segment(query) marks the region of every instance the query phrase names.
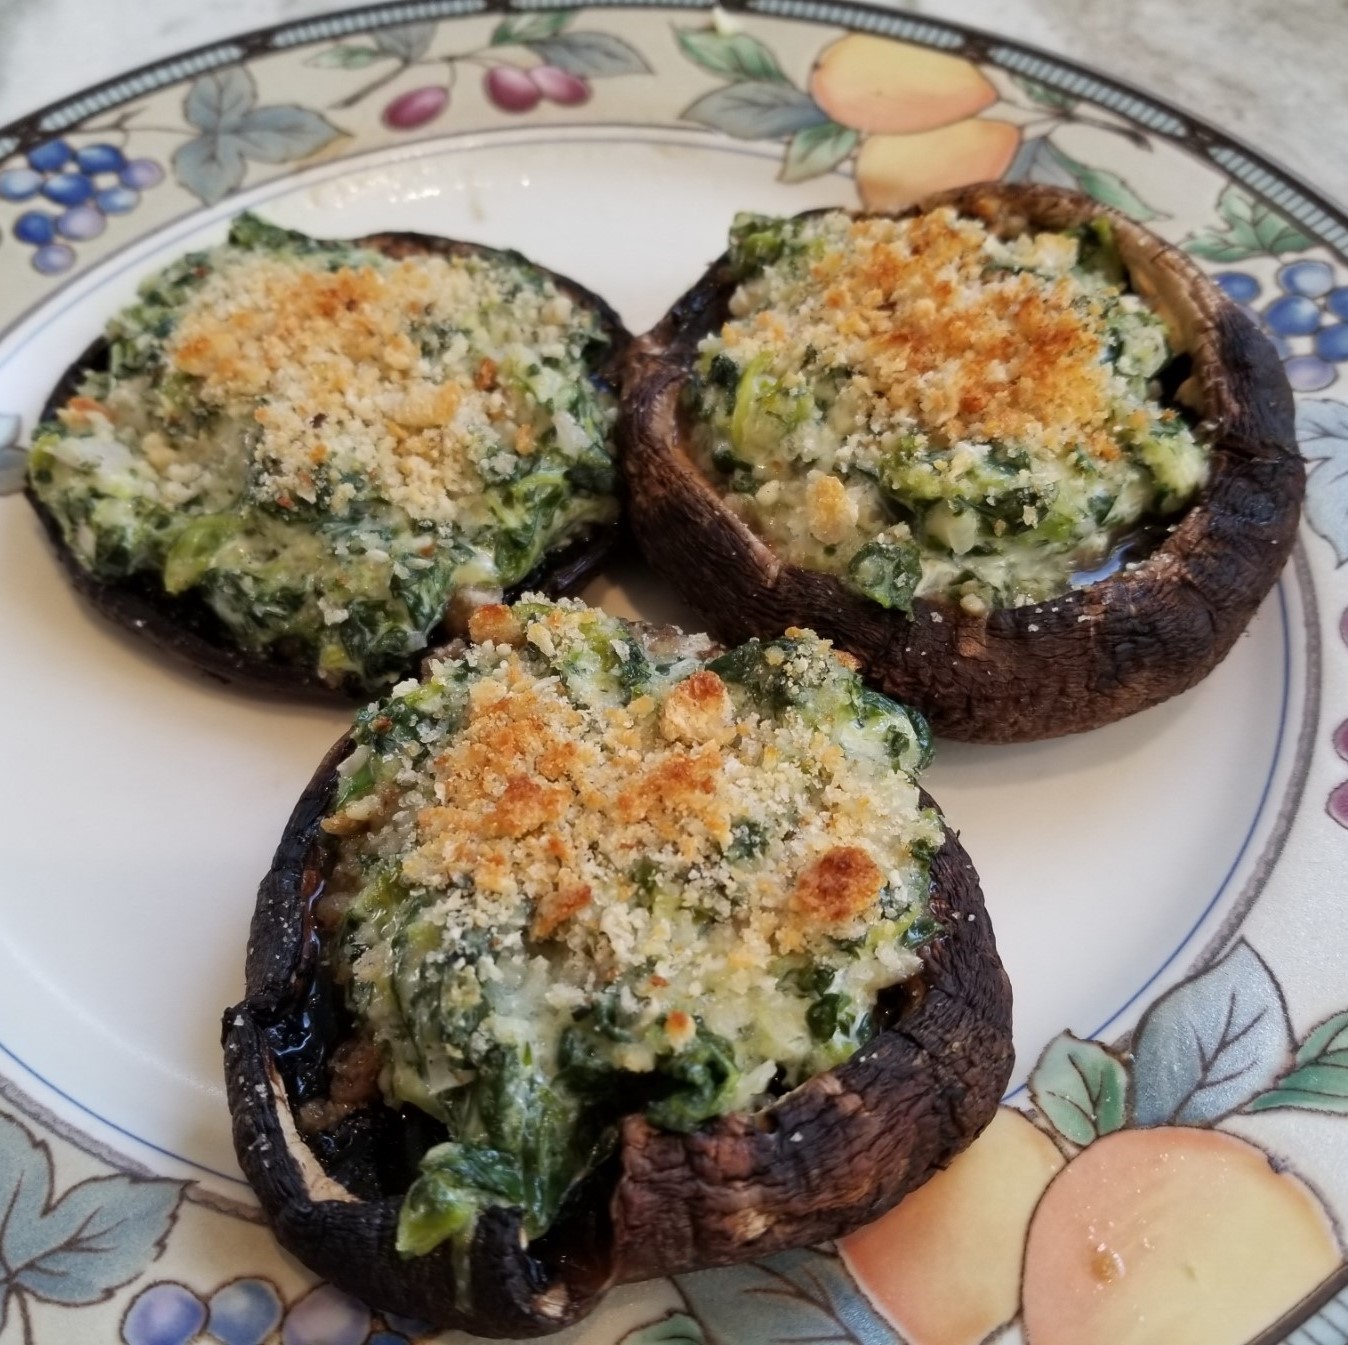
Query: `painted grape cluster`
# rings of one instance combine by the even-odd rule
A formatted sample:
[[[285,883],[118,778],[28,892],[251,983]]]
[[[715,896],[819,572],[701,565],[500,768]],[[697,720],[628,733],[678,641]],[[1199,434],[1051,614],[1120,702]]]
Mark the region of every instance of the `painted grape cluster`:
[[[1216,274],[1214,281],[1266,331],[1282,359],[1289,382],[1296,392],[1318,392],[1333,383],[1338,375],[1338,365],[1348,363],[1348,285],[1337,284],[1332,266],[1321,260],[1297,260],[1281,266],[1275,275],[1276,293],[1267,295],[1259,280],[1249,272],[1230,270]]]
[[[281,1345],[409,1345],[430,1330],[424,1323],[373,1313],[367,1306],[328,1285],[320,1285],[286,1308],[276,1287],[264,1278],[244,1278],[231,1281],[204,1298],[177,1281],[157,1281],[136,1295],[122,1320],[122,1345],[262,1345],[279,1337]]]
[[[16,217],[12,227],[13,237],[34,249],[30,262],[42,275],[61,274],[73,265],[76,255],[72,244],[93,239],[104,233],[108,216],[129,213],[139,204],[142,192],[164,180],[164,168],[151,158],[128,159],[122,150],[111,143],[96,143],[76,148],[60,138],[39,145],[26,154],[25,165],[0,171],[0,201],[34,204]]]

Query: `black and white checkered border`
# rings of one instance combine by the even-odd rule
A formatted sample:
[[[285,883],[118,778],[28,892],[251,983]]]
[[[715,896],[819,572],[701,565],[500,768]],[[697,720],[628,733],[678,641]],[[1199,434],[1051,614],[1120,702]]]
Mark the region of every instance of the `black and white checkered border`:
[[[192,52],[159,65],[147,67],[48,109],[36,121],[37,128],[43,132],[59,132],[87,118],[117,105],[179,81],[194,77],[221,66],[237,63],[246,55],[245,47],[237,43],[224,43]]]
[[[1205,158],[1344,257],[1348,257],[1348,217],[1260,157],[1219,132],[1120,83],[1041,52],[942,21],[844,0],[723,0],[725,9],[869,32],[948,51],[958,51],[1114,113]],[[40,110],[0,130],[0,159],[128,100],[250,57],[400,24],[487,13],[592,8],[707,10],[712,0],[510,0],[397,0],[257,31],[151,65]]]
[[[350,11],[314,20],[301,22],[273,31],[270,46],[274,51],[367,31],[374,27],[385,27],[476,14],[488,9],[487,0],[413,0],[409,3],[393,3],[374,10]],[[378,21],[371,22],[372,12]]]
[[[858,31],[871,32],[922,45],[947,50],[964,47],[968,36],[957,28],[896,12],[857,8],[845,3],[820,3],[815,0],[747,0],[747,8],[754,12],[779,17],[833,25]]]

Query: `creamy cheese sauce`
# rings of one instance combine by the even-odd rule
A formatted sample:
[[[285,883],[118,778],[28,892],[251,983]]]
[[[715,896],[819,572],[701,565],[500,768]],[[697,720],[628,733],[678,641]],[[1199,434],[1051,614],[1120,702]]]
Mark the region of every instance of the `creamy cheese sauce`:
[[[386,687],[425,643],[458,588],[505,589],[586,528],[616,518],[615,478],[609,445],[615,402],[591,377],[610,344],[598,316],[521,258],[508,255],[390,257],[343,243],[318,243],[244,215],[221,247],[186,257],[144,285],[139,303],[118,315],[108,329],[110,369],[86,377],[81,388],[35,436],[29,478],[80,564],[105,581],[149,576],[169,595],[193,594],[206,603],[242,649],[307,666],[326,681]]]
[[[807,631],[713,656],[704,638],[651,632],[575,603],[526,602],[482,609],[473,619],[474,645],[361,715],[336,804],[323,824],[337,851],[324,919],[340,928],[333,961],[361,1029],[383,1052],[382,1088],[390,1104],[413,1103],[448,1124],[452,1140],[429,1154],[403,1211],[402,1248],[413,1253],[463,1233],[482,1204],[522,1203],[531,1235],[546,1227],[569,1184],[588,1168],[618,1114],[643,1110],[657,1125],[684,1131],[717,1114],[746,1108],[844,1060],[871,1034],[877,993],[918,970],[915,949],[934,932],[928,909],[931,859],[945,837],[939,816],[922,805],[914,777],[930,751],[922,720],[864,686],[848,661]]]
[[[1004,240],[947,207],[908,219],[855,219],[842,212],[785,220],[741,215],[732,230],[730,260],[742,280],[730,299],[730,319],[701,343],[687,398],[695,419],[694,454],[729,506],[788,561],[839,575],[881,605],[909,610],[914,595],[947,596],[973,611],[1036,602],[1063,592],[1076,576],[1099,565],[1118,538],[1140,523],[1181,510],[1207,478],[1207,453],[1178,413],[1159,404],[1156,378],[1172,357],[1164,322],[1130,292],[1106,221],[1070,234],[1041,233]]]

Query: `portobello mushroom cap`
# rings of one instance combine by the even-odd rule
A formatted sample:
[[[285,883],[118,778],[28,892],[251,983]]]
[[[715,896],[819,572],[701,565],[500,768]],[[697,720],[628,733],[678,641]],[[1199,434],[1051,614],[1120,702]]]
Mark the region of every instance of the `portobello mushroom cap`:
[[[879,996],[877,1034],[840,1067],[813,1077],[760,1112],[724,1114],[683,1135],[658,1129],[638,1113],[621,1119],[615,1152],[581,1182],[546,1235],[528,1244],[518,1209],[490,1208],[481,1213],[470,1251],[472,1301],[458,1301],[450,1245],[406,1259],[394,1249],[399,1207],[416,1168],[419,1113],[374,1102],[345,1122],[345,1144],[310,1147],[294,1120],[303,1076],[327,1079],[326,1061],[344,1031],[326,998],[312,913],[330,863],[319,823],[335,797],[337,766],[353,746],[346,737],[331,750],[294,810],[258,897],[246,960],[246,998],[222,1018],[226,1084],[237,1156],[279,1241],[311,1269],[376,1307],[491,1337],[530,1337],[558,1330],[584,1317],[614,1284],[731,1263],[843,1235],[880,1215],[961,1152],[993,1117],[1012,1069],[1011,996],[973,866],[952,830],[933,860],[930,910],[941,930],[920,949],[921,971]]]
[[[1177,356],[1190,365],[1176,398],[1200,418],[1197,431],[1210,453],[1210,479],[1151,553],[1108,577],[1040,603],[971,614],[947,598],[916,598],[911,617],[861,596],[838,577],[785,562],[731,512],[693,460],[682,399],[701,339],[723,325],[737,281],[724,255],[629,352],[620,431],[630,526],[647,560],[695,607],[714,634],[730,644],[796,625],[812,628],[861,660],[863,676],[888,694],[923,711],[940,736],[982,742],[1030,741],[1091,729],[1152,706],[1196,684],[1225,656],[1277,578],[1295,539],[1305,474],[1295,441],[1292,396],[1275,349],[1248,318],[1185,255],[1118,212],[1071,191],[1042,185],[991,183],[937,194],[896,215],[897,219],[949,205],[1002,236],[1071,229],[1098,218],[1110,220],[1133,289],[1165,318]]]
[[[370,688],[352,675],[336,686],[321,679],[307,664],[287,658],[283,649],[266,656],[238,648],[224,623],[201,597],[190,591],[181,595],[168,595],[155,576],[140,575],[113,582],[102,580],[83,566],[63,538],[59,522],[27,482],[25,492],[74,587],[105,617],[145,638],[160,649],[221,680],[251,689],[299,693],[310,699],[351,703],[369,700]],[[555,598],[576,592],[595,573],[618,538],[620,522],[592,526],[541,561],[525,578],[506,591],[505,602],[533,590]],[[519,254],[470,243],[411,232],[387,232],[341,241],[380,252],[394,261],[420,255],[496,257],[519,260]],[[612,344],[609,356],[593,376],[615,393],[631,336],[607,301],[579,284],[530,261],[529,265],[545,275],[576,302],[596,313]],[[100,336],[61,377],[43,409],[42,420],[54,419],[57,409],[76,393],[85,374],[108,369],[109,343]],[[464,613],[446,612],[450,635],[467,626]],[[407,675],[414,675],[425,651],[408,656]]]

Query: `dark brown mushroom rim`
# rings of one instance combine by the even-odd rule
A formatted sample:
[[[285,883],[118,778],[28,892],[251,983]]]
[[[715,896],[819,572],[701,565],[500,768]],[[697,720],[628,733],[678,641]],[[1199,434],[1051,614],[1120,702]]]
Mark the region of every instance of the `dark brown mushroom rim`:
[[[942,193],[900,213],[902,217],[950,204],[1005,237],[1031,230],[1067,231],[1097,217],[1110,219],[1133,289],[1166,318],[1177,354],[1168,372],[1182,376],[1174,398],[1199,419],[1197,432],[1211,452],[1208,484],[1147,556],[1107,578],[1039,604],[972,615],[948,600],[917,598],[911,619],[857,594],[832,575],[785,563],[729,510],[691,458],[681,402],[700,339],[723,325],[736,280],[724,255],[630,352],[620,433],[631,529],[649,562],[676,586],[718,637],[731,644],[796,625],[811,628],[862,660],[864,676],[894,698],[922,710],[940,736],[983,742],[1029,741],[1095,728],[1160,702],[1196,684],[1222,660],[1278,577],[1295,539],[1305,474],[1295,443],[1292,396],[1276,352],[1251,321],[1183,254],[1122,215],[1079,194],[1050,186],[993,183]]]
[[[74,587],[105,617],[143,637],[160,649],[216,678],[254,690],[298,693],[313,699],[348,702],[369,700],[370,688],[354,676],[336,686],[319,678],[299,650],[293,654],[279,646],[266,656],[239,649],[227,628],[204,600],[194,594],[168,595],[154,576],[138,576],[110,584],[88,572],[64,541],[58,521],[27,485],[25,491]],[[592,526],[545,557],[532,572],[506,592],[505,602],[535,590],[553,599],[576,592],[597,571],[617,539],[620,524]],[[529,265],[551,279],[569,297],[597,314],[611,343],[609,356],[593,377],[615,394],[631,336],[614,310],[601,297],[576,282],[529,261]],[[474,255],[517,259],[519,255],[471,243],[408,232],[388,232],[342,241],[381,252],[394,260],[428,254],[450,257]],[[41,415],[47,421],[77,391],[86,373],[107,370],[108,343],[100,337],[64,372]],[[447,635],[455,634],[462,621],[447,611]],[[424,652],[409,655],[407,673],[413,676]]]
[[[329,1054],[350,1031],[339,996],[322,975],[313,908],[323,889],[328,855],[319,823],[333,801],[337,764],[352,747],[345,738],[330,752],[295,809],[260,891],[247,954],[245,1000],[224,1015],[225,1075],[237,1156],[280,1243],[317,1273],[378,1308],[493,1337],[530,1337],[558,1330],[585,1316],[614,1284],[736,1262],[839,1236],[875,1218],[953,1159],[993,1117],[1012,1068],[1011,999],[974,869],[952,831],[933,861],[931,912],[942,929],[921,951],[922,971],[879,998],[880,1031],[846,1063],[788,1093],[763,1112],[726,1114],[685,1135],[658,1130],[638,1113],[622,1119],[615,1153],[581,1184],[546,1235],[526,1245],[517,1209],[488,1209],[480,1218],[470,1252],[472,1302],[459,1303],[449,1247],[404,1260],[394,1248],[399,1209],[422,1154],[445,1135],[417,1109],[371,1104],[309,1142],[301,1137],[293,1115],[303,1100],[327,1094]]]

